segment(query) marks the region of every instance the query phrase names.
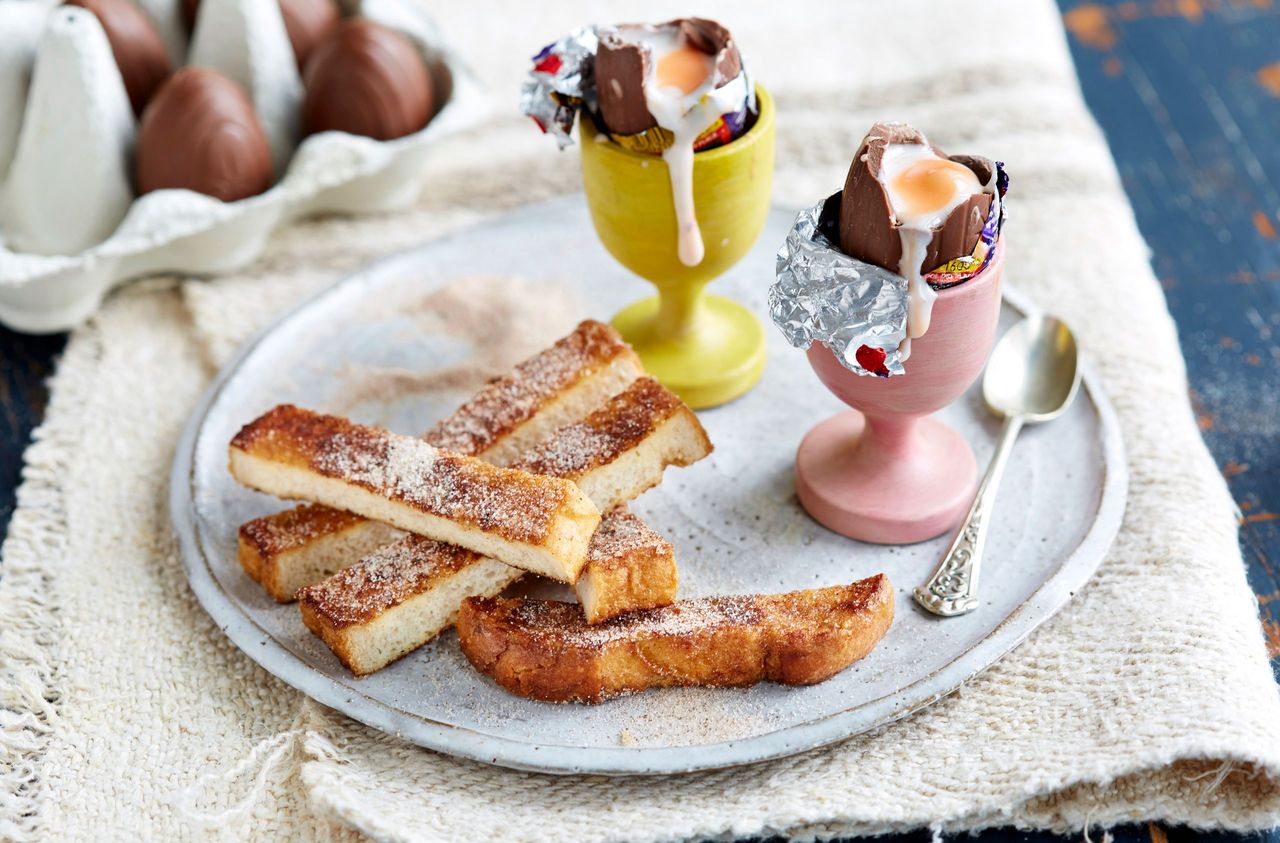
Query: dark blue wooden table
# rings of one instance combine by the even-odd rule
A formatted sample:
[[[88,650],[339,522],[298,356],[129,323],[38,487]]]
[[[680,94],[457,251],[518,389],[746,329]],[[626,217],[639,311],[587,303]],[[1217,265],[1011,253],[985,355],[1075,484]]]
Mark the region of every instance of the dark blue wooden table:
[[[1059,0],[1085,96],[1108,138],[1178,326],[1200,428],[1241,510],[1241,542],[1251,581],[1258,596],[1273,663],[1280,678],[1280,264],[1280,13],[1271,0],[1135,0],[1101,3]],[[0,330],[0,532],[8,523],[24,447],[45,409],[44,383],[66,338],[24,336]],[[1280,841],[1280,831],[1246,837],[1131,825],[1110,831],[1117,843]],[[995,830],[977,836],[983,841],[1051,841],[1051,835]],[[931,840],[928,832],[884,838],[895,843]]]

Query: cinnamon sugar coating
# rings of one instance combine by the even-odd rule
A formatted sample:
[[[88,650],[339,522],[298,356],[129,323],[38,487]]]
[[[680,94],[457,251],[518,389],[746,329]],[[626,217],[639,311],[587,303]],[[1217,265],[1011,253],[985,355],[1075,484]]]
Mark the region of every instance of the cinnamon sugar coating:
[[[330,627],[342,628],[363,623],[417,595],[427,592],[443,579],[480,560],[482,555],[454,545],[417,536],[410,536],[387,546],[320,583],[300,590],[297,598]]]
[[[327,626],[339,628],[365,623],[411,598],[431,590],[441,580],[482,559],[481,555],[450,544],[416,536],[409,536],[385,547],[320,583],[301,590],[298,597],[316,617],[322,618]],[[605,515],[589,546],[588,563],[613,568],[624,566],[637,554],[671,549],[669,544],[624,507],[617,507]]]
[[[306,545],[317,537],[343,531],[364,521],[364,517],[318,504],[303,504],[296,507],[244,523],[239,529],[239,539],[264,557],[282,554]]]
[[[569,499],[572,486],[562,481],[511,469],[499,468],[476,459],[442,451],[419,440],[288,405],[278,406],[244,427],[232,438],[231,447],[255,458],[308,470],[322,477],[338,480],[394,501],[403,502],[415,510],[500,535],[510,541],[538,544],[548,538],[550,526]]]

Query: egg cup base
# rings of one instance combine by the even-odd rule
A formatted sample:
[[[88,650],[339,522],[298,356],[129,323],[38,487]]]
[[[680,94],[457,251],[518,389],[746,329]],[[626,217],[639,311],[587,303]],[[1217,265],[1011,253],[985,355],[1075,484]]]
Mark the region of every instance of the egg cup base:
[[[976,461],[971,447],[959,433],[939,420],[929,417],[894,421],[890,427],[867,423],[867,417],[855,409],[828,418],[807,432],[797,452],[795,464],[796,491],[799,502],[816,521],[841,535],[875,544],[909,544],[929,540],[952,530],[961,521],[973,500],[976,480]]]
[[[647,371],[696,410],[721,405],[741,396],[753,387],[763,372],[766,350],[764,329],[759,320],[743,305],[722,296],[707,295],[701,299],[696,317],[683,336],[670,336],[667,320],[660,318],[660,299],[655,296],[633,303],[614,316],[612,323],[639,355]]]

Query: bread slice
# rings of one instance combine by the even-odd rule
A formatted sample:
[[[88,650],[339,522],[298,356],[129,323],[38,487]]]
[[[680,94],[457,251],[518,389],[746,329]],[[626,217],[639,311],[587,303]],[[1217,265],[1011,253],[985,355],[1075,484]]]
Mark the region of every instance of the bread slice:
[[[465,549],[417,536],[409,536],[375,552],[320,583],[299,590],[299,606],[305,626],[326,643],[344,665],[356,675],[368,675],[420,647],[455,623],[459,607],[466,597],[495,595],[523,576],[524,572]],[[590,558],[612,570],[622,570],[630,561],[631,547],[613,539],[598,549],[594,538]],[[595,536],[599,537],[611,519],[624,517],[640,521],[620,507],[607,514]],[[674,599],[674,564],[672,560],[669,599]]]
[[[266,517],[250,520],[239,528],[238,539],[239,560],[246,573],[279,602],[291,602],[299,588],[321,581],[377,549],[402,537],[404,533],[385,524],[318,504],[305,504]]]
[[[494,466],[477,459],[439,450],[417,439],[283,404],[242,428],[230,444],[230,472],[243,484],[280,497],[309,500],[378,520],[407,531],[459,545],[520,568],[570,583],[575,582],[585,562],[587,545],[601,517],[598,509],[572,481]]]
[[[482,554],[461,554],[451,546],[409,537],[364,559],[327,580],[298,592],[303,622],[333,650],[348,668],[358,675],[370,674],[427,642],[453,623],[463,596],[496,594],[524,574]],[[692,411],[652,379],[641,378],[578,425],[562,428],[543,446],[528,455],[547,470],[571,471],[568,477],[598,496],[592,500],[614,518],[640,519],[615,507],[639,495],[659,480],[666,465],[686,465],[711,452],[710,443]],[[605,569],[616,572],[629,560],[637,564],[636,580],[655,584],[640,592],[624,578],[614,574],[595,579],[601,603],[613,607],[624,606],[633,595],[648,603],[675,599],[675,575],[646,573],[650,565],[675,567],[673,559],[655,563],[647,553],[631,553],[631,546],[616,540],[625,530],[609,529],[604,534],[617,558],[598,549],[587,552]],[[666,580],[670,586],[664,593],[656,583]]]
[[[458,613],[457,628],[462,650],[472,664],[511,693],[541,701],[594,703],[621,695],[664,686],[744,686],[767,680],[792,685],[813,684],[830,678],[870,652],[886,633],[893,619],[894,595],[887,576],[881,574],[847,585],[780,594],[715,597],[681,601],[666,607],[624,615],[604,624],[588,625],[580,605],[523,598],[467,598]]]
[[[299,607],[304,624],[332,650],[342,663],[357,676],[373,673],[421,646],[455,622],[459,605],[468,596],[498,594],[525,572],[461,547],[413,535],[384,547],[321,582],[298,590]]]
[[[675,601],[678,584],[678,575],[673,546],[623,505],[605,514],[589,545],[587,563],[574,588],[583,609],[587,623],[596,624],[627,612],[664,606]]]
[[[675,394],[647,375],[639,379],[580,422],[558,429],[552,437],[521,456],[511,466],[534,474],[574,480],[591,500],[611,502],[609,506],[624,502],[659,484],[667,465],[687,466],[710,454],[714,448],[696,415]],[[608,465],[608,472],[594,471]]]
[[[557,428],[578,421],[643,374],[639,359],[612,327],[589,319],[551,346],[517,365],[510,373],[491,382],[461,407],[424,434],[425,441],[436,447],[503,465]],[[279,602],[291,602],[298,588],[319,582],[397,537],[386,525],[319,504],[310,504],[248,521],[239,530],[239,553],[242,567]]]
[[[507,465],[560,427],[578,421],[645,373],[638,357],[612,326],[586,319],[574,331],[551,346],[517,365],[510,373],[489,383],[458,409],[427,432],[424,439],[437,448],[480,458],[497,465]]]

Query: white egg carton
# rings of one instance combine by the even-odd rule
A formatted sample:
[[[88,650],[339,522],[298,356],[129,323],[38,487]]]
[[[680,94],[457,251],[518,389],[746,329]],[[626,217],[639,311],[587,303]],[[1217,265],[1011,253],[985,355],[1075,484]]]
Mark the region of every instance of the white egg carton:
[[[420,0],[344,0],[345,9],[398,29],[415,41],[432,69],[442,107],[423,131],[390,142],[337,132],[321,133],[296,143],[302,85],[277,3],[266,0],[202,0],[200,17],[189,46],[180,13],[181,0],[134,0],[153,20],[177,64],[193,63],[216,68],[240,83],[249,93],[278,162],[287,162],[276,185],[261,195],[230,203],[186,190],[161,190],[137,197],[132,186],[132,152],[136,123],[102,27],[90,12],[47,0],[0,0],[0,323],[21,331],[40,333],[72,329],[93,314],[110,288],[124,281],[158,273],[219,274],[242,267],[259,257],[273,231],[293,220],[321,213],[362,213],[392,210],[410,205],[420,193],[422,164],[437,139],[481,121],[489,108],[476,78],[440,39]]]

